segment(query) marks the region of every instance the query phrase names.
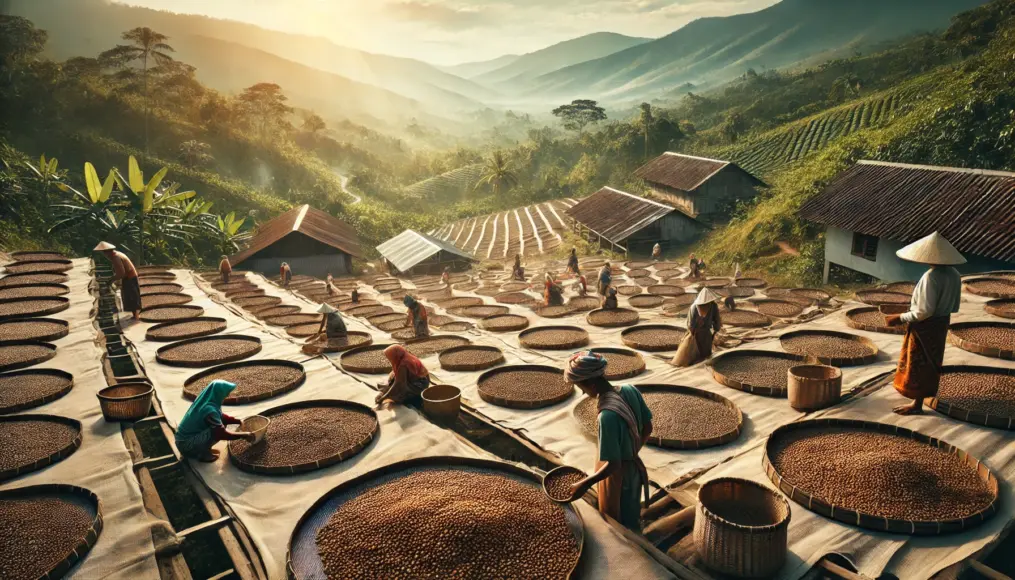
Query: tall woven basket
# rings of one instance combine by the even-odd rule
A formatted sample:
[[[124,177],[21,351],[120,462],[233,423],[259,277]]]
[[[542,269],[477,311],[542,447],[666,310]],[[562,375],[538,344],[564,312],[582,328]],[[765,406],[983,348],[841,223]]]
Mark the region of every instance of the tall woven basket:
[[[788,528],[790,520],[790,506],[785,498],[766,487],[752,481],[735,478],[718,478],[705,484],[699,489],[693,533],[696,549],[706,566],[720,573],[743,578],[763,578],[771,576],[783,566],[787,557]],[[758,525],[743,525],[727,519],[732,514],[744,517],[743,521]]]

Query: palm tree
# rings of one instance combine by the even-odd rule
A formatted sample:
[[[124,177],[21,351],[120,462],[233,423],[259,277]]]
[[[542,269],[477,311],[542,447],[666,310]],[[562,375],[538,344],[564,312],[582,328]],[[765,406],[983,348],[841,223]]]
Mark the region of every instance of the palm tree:
[[[164,65],[173,61],[172,57],[167,53],[176,51],[166,43],[168,37],[147,27],[137,27],[122,34],[122,38],[130,44],[119,45],[102,53],[99,57],[122,67],[137,60],[141,60],[144,85],[145,123],[144,139],[145,143],[145,153],[148,154],[148,127],[149,105],[148,82],[148,64],[150,59],[157,65]]]
[[[501,151],[496,151],[487,162],[484,173],[477,183],[476,187],[485,186],[490,186],[495,195],[499,195],[501,192],[506,191],[518,186],[519,181],[517,176],[510,168],[502,153]]]
[[[640,123],[644,137],[644,156],[647,160],[649,156],[650,132],[653,119],[651,104],[642,102],[640,106]]]

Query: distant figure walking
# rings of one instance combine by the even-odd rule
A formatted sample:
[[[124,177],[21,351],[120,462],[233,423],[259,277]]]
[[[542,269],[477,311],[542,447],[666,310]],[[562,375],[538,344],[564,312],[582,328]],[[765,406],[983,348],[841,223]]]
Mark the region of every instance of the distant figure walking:
[[[428,315],[425,307],[410,295],[406,295],[403,299],[403,303],[407,308],[406,324],[412,328],[416,339],[429,336]]]
[[[659,261],[662,256],[662,251],[660,243],[657,242],[653,247],[652,252],[652,259],[655,261]]]
[[[283,287],[288,288],[292,278],[292,273],[290,267],[287,262],[282,262],[280,269],[280,279],[283,285]]]
[[[445,267],[441,276],[441,283],[445,285],[449,285],[450,275],[450,267]]]
[[[139,318],[141,307],[141,295],[137,272],[131,260],[123,253],[117,250],[115,245],[102,241],[93,250],[102,253],[111,264],[113,271],[113,278],[112,283],[119,283],[123,311],[131,311],[135,320]]]
[[[230,276],[233,270],[229,259],[227,255],[222,255],[220,261],[219,267],[219,271],[221,278],[222,282],[228,284],[230,280]]]
[[[599,272],[597,291],[600,295],[605,296],[612,283],[612,270],[609,262],[606,262]]]
[[[572,248],[569,255],[566,267],[566,271],[571,273],[575,275],[575,276],[579,275],[579,261],[576,253],[576,249]]]

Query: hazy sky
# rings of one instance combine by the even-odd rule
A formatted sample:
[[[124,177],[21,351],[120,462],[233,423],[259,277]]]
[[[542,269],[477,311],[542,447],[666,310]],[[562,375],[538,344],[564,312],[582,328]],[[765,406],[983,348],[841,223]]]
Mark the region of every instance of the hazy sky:
[[[419,58],[441,64],[450,64],[493,58],[504,54],[529,52],[579,35],[600,31],[610,31],[635,36],[658,37],[669,33],[696,18],[750,12],[772,5],[778,0],[114,0],[135,5],[244,21],[268,28],[324,36],[344,45],[374,52]]]

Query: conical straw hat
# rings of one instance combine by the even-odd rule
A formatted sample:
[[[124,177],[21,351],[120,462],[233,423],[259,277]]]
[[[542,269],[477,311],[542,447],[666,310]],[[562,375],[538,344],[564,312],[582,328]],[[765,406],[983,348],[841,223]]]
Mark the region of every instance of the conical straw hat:
[[[900,249],[896,253],[899,258],[912,262],[930,265],[951,266],[963,264],[967,261],[958,250],[942,236],[937,231]]]
[[[110,243],[102,241],[92,250],[95,251],[103,251],[112,250],[116,248],[116,246]]]
[[[695,306],[702,305],[717,301],[720,297],[709,288],[703,288],[699,293],[695,300],[693,304]]]
[[[323,303],[317,312],[319,313],[328,314],[336,312],[336,309],[327,303]]]

